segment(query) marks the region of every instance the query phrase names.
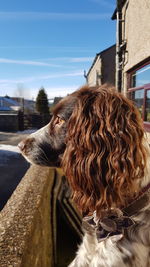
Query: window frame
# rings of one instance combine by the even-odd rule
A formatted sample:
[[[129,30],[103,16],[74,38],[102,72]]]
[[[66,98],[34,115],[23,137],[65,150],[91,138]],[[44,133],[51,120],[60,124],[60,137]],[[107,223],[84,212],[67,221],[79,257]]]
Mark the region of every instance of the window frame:
[[[132,87],[132,75],[137,71],[145,67],[150,64],[150,56],[146,61],[137,65],[131,69],[129,69],[131,70],[127,72],[127,87],[128,89],[133,88],[139,88],[137,87]]]
[[[147,58],[147,59],[141,62],[135,66],[127,72],[127,95],[130,92],[142,89],[144,89],[143,107],[143,112],[142,116],[144,127],[147,132],[150,132],[150,122],[148,122],[144,120],[146,115],[146,98],[147,90],[149,90],[150,88],[150,83],[142,85],[143,86],[135,87],[131,87],[132,85],[132,75],[137,71],[150,64],[150,57]]]
[[[149,84],[145,84],[145,85],[139,87],[129,88],[128,91],[128,95],[130,92],[137,91],[143,89],[144,91],[143,106],[142,116],[144,127],[147,132],[150,132],[150,122],[145,121],[146,113],[146,101],[147,91],[150,90],[150,82]]]

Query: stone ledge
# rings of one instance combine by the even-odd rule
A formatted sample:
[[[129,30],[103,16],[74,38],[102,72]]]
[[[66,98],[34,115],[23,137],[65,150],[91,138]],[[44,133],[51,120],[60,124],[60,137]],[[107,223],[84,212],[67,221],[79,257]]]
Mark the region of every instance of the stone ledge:
[[[53,266],[53,262],[52,231],[50,221],[50,195],[53,183],[53,179],[55,174],[55,169],[36,166],[31,166],[27,172],[0,214],[0,267],[30,267],[28,266],[36,267],[49,267]]]

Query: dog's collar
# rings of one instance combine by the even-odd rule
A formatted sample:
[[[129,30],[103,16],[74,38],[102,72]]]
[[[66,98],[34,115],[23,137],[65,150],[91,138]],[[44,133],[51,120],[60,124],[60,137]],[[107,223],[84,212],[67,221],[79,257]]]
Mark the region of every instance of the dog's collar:
[[[133,200],[131,202],[128,206],[122,209],[112,209],[107,212],[107,215],[102,218],[103,219],[98,219],[96,215],[96,211],[94,212],[92,216],[87,216],[83,217],[83,228],[85,231],[92,232],[90,231],[95,232],[98,240],[98,242],[100,242],[104,240],[110,236],[115,236],[120,235],[120,239],[124,234],[124,230],[134,225],[135,221],[130,217],[135,216],[142,210],[142,209],[146,207],[150,200],[150,184],[149,184],[144,188],[143,188],[137,197]]]

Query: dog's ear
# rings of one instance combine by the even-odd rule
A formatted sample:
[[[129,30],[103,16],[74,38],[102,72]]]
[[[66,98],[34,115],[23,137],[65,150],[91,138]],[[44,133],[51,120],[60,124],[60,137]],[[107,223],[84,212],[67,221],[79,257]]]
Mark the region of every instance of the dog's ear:
[[[108,88],[88,89],[82,90],[78,96],[78,100],[68,123],[68,130],[67,145],[63,160],[63,164],[65,172],[73,189],[75,199],[78,204],[84,211],[97,209],[97,211],[119,205],[119,207],[126,204],[138,188],[138,180],[144,176],[145,160],[145,151],[142,143],[144,134],[141,119],[138,111],[134,106],[132,102],[116,92]]]

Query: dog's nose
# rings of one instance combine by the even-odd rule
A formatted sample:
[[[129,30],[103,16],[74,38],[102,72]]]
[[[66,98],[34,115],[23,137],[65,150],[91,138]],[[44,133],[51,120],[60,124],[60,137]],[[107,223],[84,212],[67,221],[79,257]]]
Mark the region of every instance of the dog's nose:
[[[25,149],[25,145],[26,143],[24,139],[23,141],[21,141],[18,145],[19,149],[22,151]]]
[[[31,138],[27,138],[21,141],[18,145],[19,148],[21,152],[24,152],[22,153],[26,154],[30,151],[32,150],[34,141],[35,141],[35,139],[30,137]]]

